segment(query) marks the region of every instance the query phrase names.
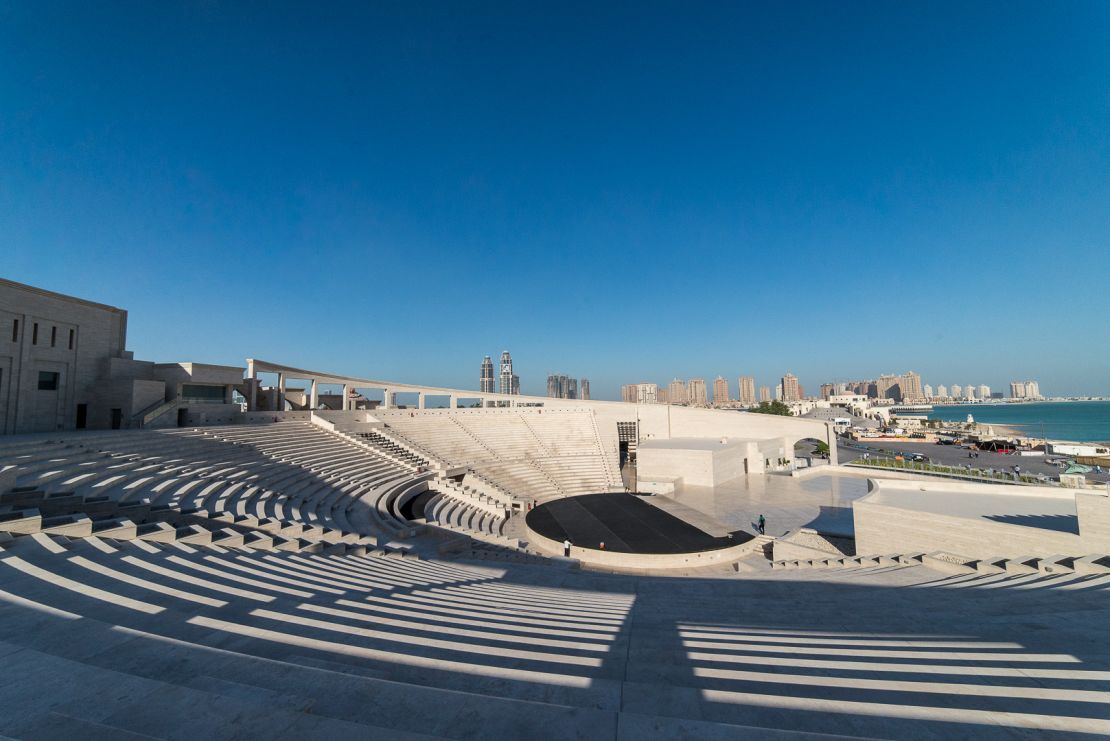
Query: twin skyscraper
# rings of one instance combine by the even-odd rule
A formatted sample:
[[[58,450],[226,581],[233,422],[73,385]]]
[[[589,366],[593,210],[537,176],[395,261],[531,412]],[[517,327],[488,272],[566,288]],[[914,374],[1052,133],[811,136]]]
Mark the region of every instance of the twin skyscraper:
[[[500,360],[500,372],[495,376],[493,364],[491,356],[485,356],[481,364],[480,379],[480,391],[484,393],[498,393],[508,395],[520,395],[519,376],[513,373],[513,365],[510,353],[506,350],[502,352]]]
[[[506,350],[500,354],[500,371],[496,374],[491,356],[485,356],[481,364],[479,389],[484,393],[497,393],[509,395],[520,395],[519,376],[514,373],[511,354]],[[547,380],[547,396],[553,398],[590,400],[590,382],[585,378],[579,380],[564,375],[550,374]]]

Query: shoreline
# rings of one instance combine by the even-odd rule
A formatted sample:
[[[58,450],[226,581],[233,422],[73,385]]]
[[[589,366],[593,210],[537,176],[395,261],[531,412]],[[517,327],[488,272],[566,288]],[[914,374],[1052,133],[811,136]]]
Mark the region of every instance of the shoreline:
[[[1033,441],[1045,441],[1083,445],[1110,444],[1110,402],[1089,400],[1071,400],[991,403],[987,402],[951,405],[935,405],[928,415],[930,421],[963,427],[962,420],[965,416],[975,418],[974,428],[982,434],[990,426],[994,435]]]
[[[1045,437],[1024,432],[1021,425],[1003,424],[997,424],[986,422],[976,422],[971,430],[965,429],[963,425],[967,423],[949,423],[957,425],[956,432],[969,432],[984,438],[994,438],[1017,439],[1039,443],[1049,442],[1054,443],[1078,445],[1087,445],[1110,444],[1097,441],[1078,441]]]

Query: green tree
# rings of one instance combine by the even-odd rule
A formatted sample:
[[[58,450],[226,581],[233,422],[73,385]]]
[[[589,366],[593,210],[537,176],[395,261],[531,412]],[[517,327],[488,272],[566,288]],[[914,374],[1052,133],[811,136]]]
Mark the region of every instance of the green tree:
[[[750,411],[755,413],[785,416],[791,416],[790,407],[781,401],[776,400],[768,402],[766,401],[760,403],[757,407],[752,408]]]

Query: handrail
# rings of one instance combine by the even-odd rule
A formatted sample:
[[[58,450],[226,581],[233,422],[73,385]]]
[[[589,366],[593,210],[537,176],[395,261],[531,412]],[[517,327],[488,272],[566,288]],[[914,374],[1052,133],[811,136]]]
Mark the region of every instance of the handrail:
[[[181,400],[176,397],[168,401],[162,401],[148,407],[132,416],[132,421],[139,419],[139,427],[143,427],[164,414],[172,407],[180,404]]]

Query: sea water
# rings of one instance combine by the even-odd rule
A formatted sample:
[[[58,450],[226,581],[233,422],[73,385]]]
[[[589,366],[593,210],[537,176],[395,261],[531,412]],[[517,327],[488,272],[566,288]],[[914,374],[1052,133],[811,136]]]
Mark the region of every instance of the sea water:
[[[1051,440],[1091,442],[1110,442],[1110,401],[1076,401],[1074,402],[1012,403],[991,404],[987,403],[934,407],[928,418],[949,421],[966,421],[967,415],[971,414],[976,422],[1009,426],[1030,437],[1046,437]]]

